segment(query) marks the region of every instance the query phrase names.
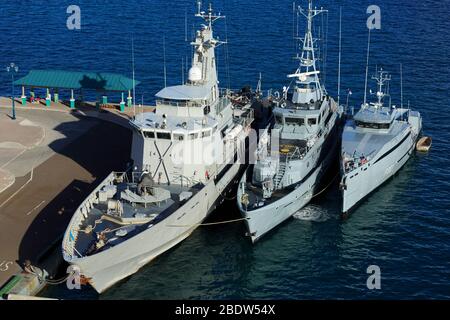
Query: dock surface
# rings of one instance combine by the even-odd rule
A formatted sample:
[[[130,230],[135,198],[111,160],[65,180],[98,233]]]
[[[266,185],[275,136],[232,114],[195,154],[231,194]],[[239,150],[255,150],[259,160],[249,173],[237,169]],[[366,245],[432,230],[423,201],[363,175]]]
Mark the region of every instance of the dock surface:
[[[108,112],[104,113],[94,110],[71,112],[49,112],[49,110],[17,108],[17,120],[13,120],[8,117],[10,110],[2,104],[0,98],[0,123],[5,125],[0,125],[0,197],[0,287],[20,271],[23,261],[30,260],[35,266],[41,266],[48,253],[58,246],[66,227],[78,205],[103,178],[113,170],[123,170],[129,161],[131,141],[131,132],[127,127],[128,117]],[[45,269],[53,266],[45,265]]]

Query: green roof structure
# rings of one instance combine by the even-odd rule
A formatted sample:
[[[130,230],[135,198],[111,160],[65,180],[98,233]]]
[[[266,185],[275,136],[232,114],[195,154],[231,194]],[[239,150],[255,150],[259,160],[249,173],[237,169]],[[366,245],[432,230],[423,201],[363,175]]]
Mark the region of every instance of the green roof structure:
[[[128,91],[133,89],[133,80],[120,74],[96,72],[79,72],[56,70],[31,70],[26,76],[13,82],[17,85],[29,87],[33,87],[71,89],[90,89],[100,91]],[[139,81],[135,81],[135,85],[141,84]]]

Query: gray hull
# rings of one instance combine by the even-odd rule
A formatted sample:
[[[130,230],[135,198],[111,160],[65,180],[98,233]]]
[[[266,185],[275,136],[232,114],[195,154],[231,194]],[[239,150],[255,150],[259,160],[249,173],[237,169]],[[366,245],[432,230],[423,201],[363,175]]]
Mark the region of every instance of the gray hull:
[[[342,200],[342,213],[348,213],[358,205],[362,201],[384,183],[401,169],[411,156],[415,149],[415,145],[421,130],[421,121],[419,116],[416,121],[414,121],[394,139],[383,145],[372,159],[363,165],[348,173],[342,172],[341,184]],[[345,148],[347,142],[344,138],[343,143],[343,148]],[[341,169],[344,164],[341,163]]]
[[[98,293],[102,293],[117,282],[135,273],[142,267],[161,254],[170,249],[185,239],[206,219],[210,212],[214,210],[218,202],[234,180],[241,167],[240,163],[234,163],[220,180],[216,183],[212,180],[202,188],[199,192],[163,221],[150,227],[146,230],[127,240],[109,249],[93,255],[81,257],[71,256],[65,256],[65,260],[71,264],[79,267],[82,275],[91,279],[90,283]],[[75,225],[79,222],[75,218],[71,223]],[[70,236],[67,232],[65,238]],[[98,189],[102,188],[101,184]]]
[[[254,243],[267,233],[282,223],[308,204],[316,193],[324,175],[329,169],[336,157],[336,152],[338,146],[336,142],[333,147],[329,150],[327,155],[323,161],[311,172],[306,180],[299,184],[291,191],[278,200],[262,207],[257,209],[253,209],[249,211],[244,208],[241,201],[237,201],[240,212],[243,217],[247,219],[245,222],[247,227],[248,233],[253,243]],[[247,173],[244,173],[239,185],[237,199],[241,199],[243,193],[242,184],[245,183]]]

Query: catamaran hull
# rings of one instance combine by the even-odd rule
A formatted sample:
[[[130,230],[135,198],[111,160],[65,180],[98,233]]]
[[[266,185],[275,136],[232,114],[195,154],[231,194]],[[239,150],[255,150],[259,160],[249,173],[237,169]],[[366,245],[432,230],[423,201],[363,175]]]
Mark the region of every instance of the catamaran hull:
[[[183,205],[167,218],[124,242],[94,255],[80,258],[73,258],[67,262],[80,268],[80,273],[90,279],[91,286],[100,294],[119,281],[135,273],[142,267],[161,254],[170,249],[188,237],[207,217],[221,202],[222,197],[233,185],[238,176],[241,167],[240,163],[233,163],[219,181],[212,180],[208,183]]]
[[[341,183],[342,197],[342,213],[347,214],[374,191],[400,170],[409,159],[413,153],[416,140],[418,136],[417,131],[412,131],[408,138],[395,149],[391,151],[379,161],[375,160],[368,163],[342,177]],[[344,166],[341,163],[341,168]]]

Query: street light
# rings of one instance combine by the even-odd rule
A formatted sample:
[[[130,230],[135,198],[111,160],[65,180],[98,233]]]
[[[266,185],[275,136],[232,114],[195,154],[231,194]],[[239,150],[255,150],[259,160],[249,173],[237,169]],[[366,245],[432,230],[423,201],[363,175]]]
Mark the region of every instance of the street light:
[[[19,67],[14,63],[11,63],[10,65],[6,67],[6,71],[9,73],[11,73],[12,79],[12,120],[15,120],[16,118],[15,109],[14,84],[14,74],[18,72],[19,71]]]

